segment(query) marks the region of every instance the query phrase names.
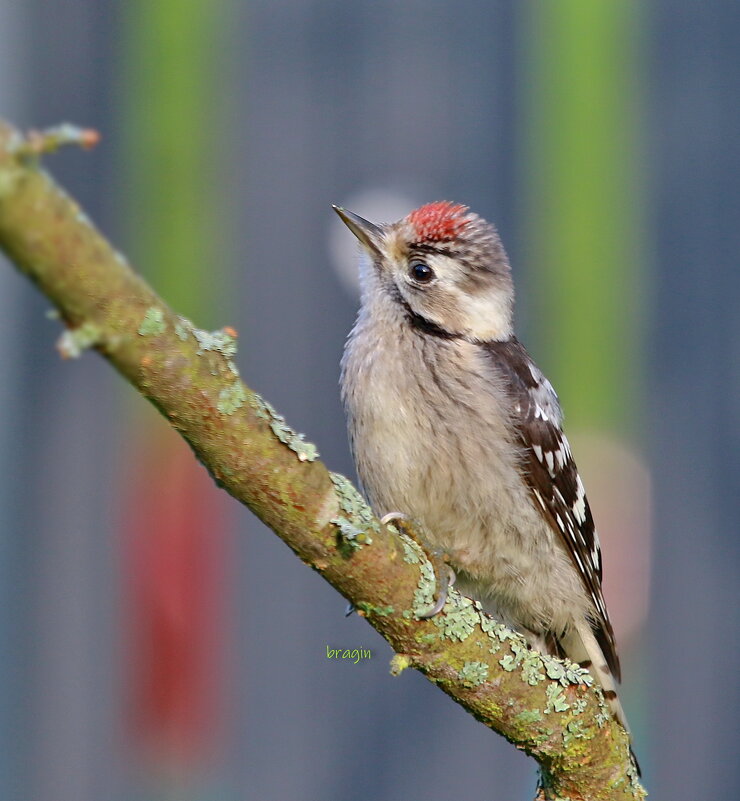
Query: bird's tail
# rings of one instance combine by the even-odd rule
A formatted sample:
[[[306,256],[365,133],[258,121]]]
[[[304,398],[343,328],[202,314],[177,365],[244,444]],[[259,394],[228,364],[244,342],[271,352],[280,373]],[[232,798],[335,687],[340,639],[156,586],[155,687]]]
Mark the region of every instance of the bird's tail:
[[[608,665],[601,648],[589,624],[585,622],[575,624],[559,641],[558,644],[563,653],[572,661],[578,663],[589,670],[601,687],[606,702],[613,716],[626,731],[632,740],[631,731],[618,695],[616,680]],[[630,751],[639,775],[640,768],[631,744]]]
[[[630,730],[618,695],[616,680],[607,664],[605,657],[588,623],[584,621],[574,624],[563,637],[559,637],[559,646],[569,659],[588,669],[601,687],[606,701],[612,714],[629,734]]]

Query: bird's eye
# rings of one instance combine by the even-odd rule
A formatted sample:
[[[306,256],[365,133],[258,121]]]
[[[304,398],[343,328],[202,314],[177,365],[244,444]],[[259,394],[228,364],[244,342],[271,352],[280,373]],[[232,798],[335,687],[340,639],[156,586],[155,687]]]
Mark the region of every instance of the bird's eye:
[[[434,277],[434,271],[424,262],[417,261],[411,263],[409,269],[409,273],[414,280],[420,283],[429,283]]]

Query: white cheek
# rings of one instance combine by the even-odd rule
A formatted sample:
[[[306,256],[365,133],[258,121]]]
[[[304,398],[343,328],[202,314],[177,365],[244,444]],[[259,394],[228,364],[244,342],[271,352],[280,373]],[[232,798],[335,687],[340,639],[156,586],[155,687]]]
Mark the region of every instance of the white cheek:
[[[356,274],[358,278],[361,297],[365,298],[369,293],[373,291],[377,283],[376,271],[372,260],[364,248],[359,247],[359,269]]]
[[[501,293],[494,294],[483,294],[476,296],[466,296],[460,299],[460,308],[464,311],[463,315],[469,336],[483,341],[508,337],[511,333],[511,310],[509,300]]]

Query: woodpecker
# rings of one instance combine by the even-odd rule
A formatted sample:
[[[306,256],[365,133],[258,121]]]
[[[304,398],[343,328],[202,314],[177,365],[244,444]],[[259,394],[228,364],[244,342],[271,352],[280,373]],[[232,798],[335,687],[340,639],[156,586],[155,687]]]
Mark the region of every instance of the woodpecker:
[[[592,513],[562,425],[563,416],[556,392],[513,333],[514,290],[509,262],[495,227],[462,205],[442,201],[424,205],[394,224],[375,224],[335,205],[334,209],[357,238],[369,257],[361,265],[361,306],[342,358],[341,388],[348,424],[350,444],[360,481],[376,516],[402,513],[420,524],[431,547],[444,551],[457,576],[457,589],[481,603],[484,610],[524,635],[532,648],[582,664],[598,680],[614,717],[629,731],[616,689],[621,673],[613,630],[602,594],[602,560]]]

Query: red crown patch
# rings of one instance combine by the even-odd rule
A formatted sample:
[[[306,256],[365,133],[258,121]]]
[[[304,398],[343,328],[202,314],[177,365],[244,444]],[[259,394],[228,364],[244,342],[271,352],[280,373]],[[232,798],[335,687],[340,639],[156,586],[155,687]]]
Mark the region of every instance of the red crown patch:
[[[435,242],[440,241],[449,241],[455,239],[468,223],[467,215],[468,207],[446,201],[439,201],[422,206],[409,214],[408,219],[415,229],[419,241]]]

